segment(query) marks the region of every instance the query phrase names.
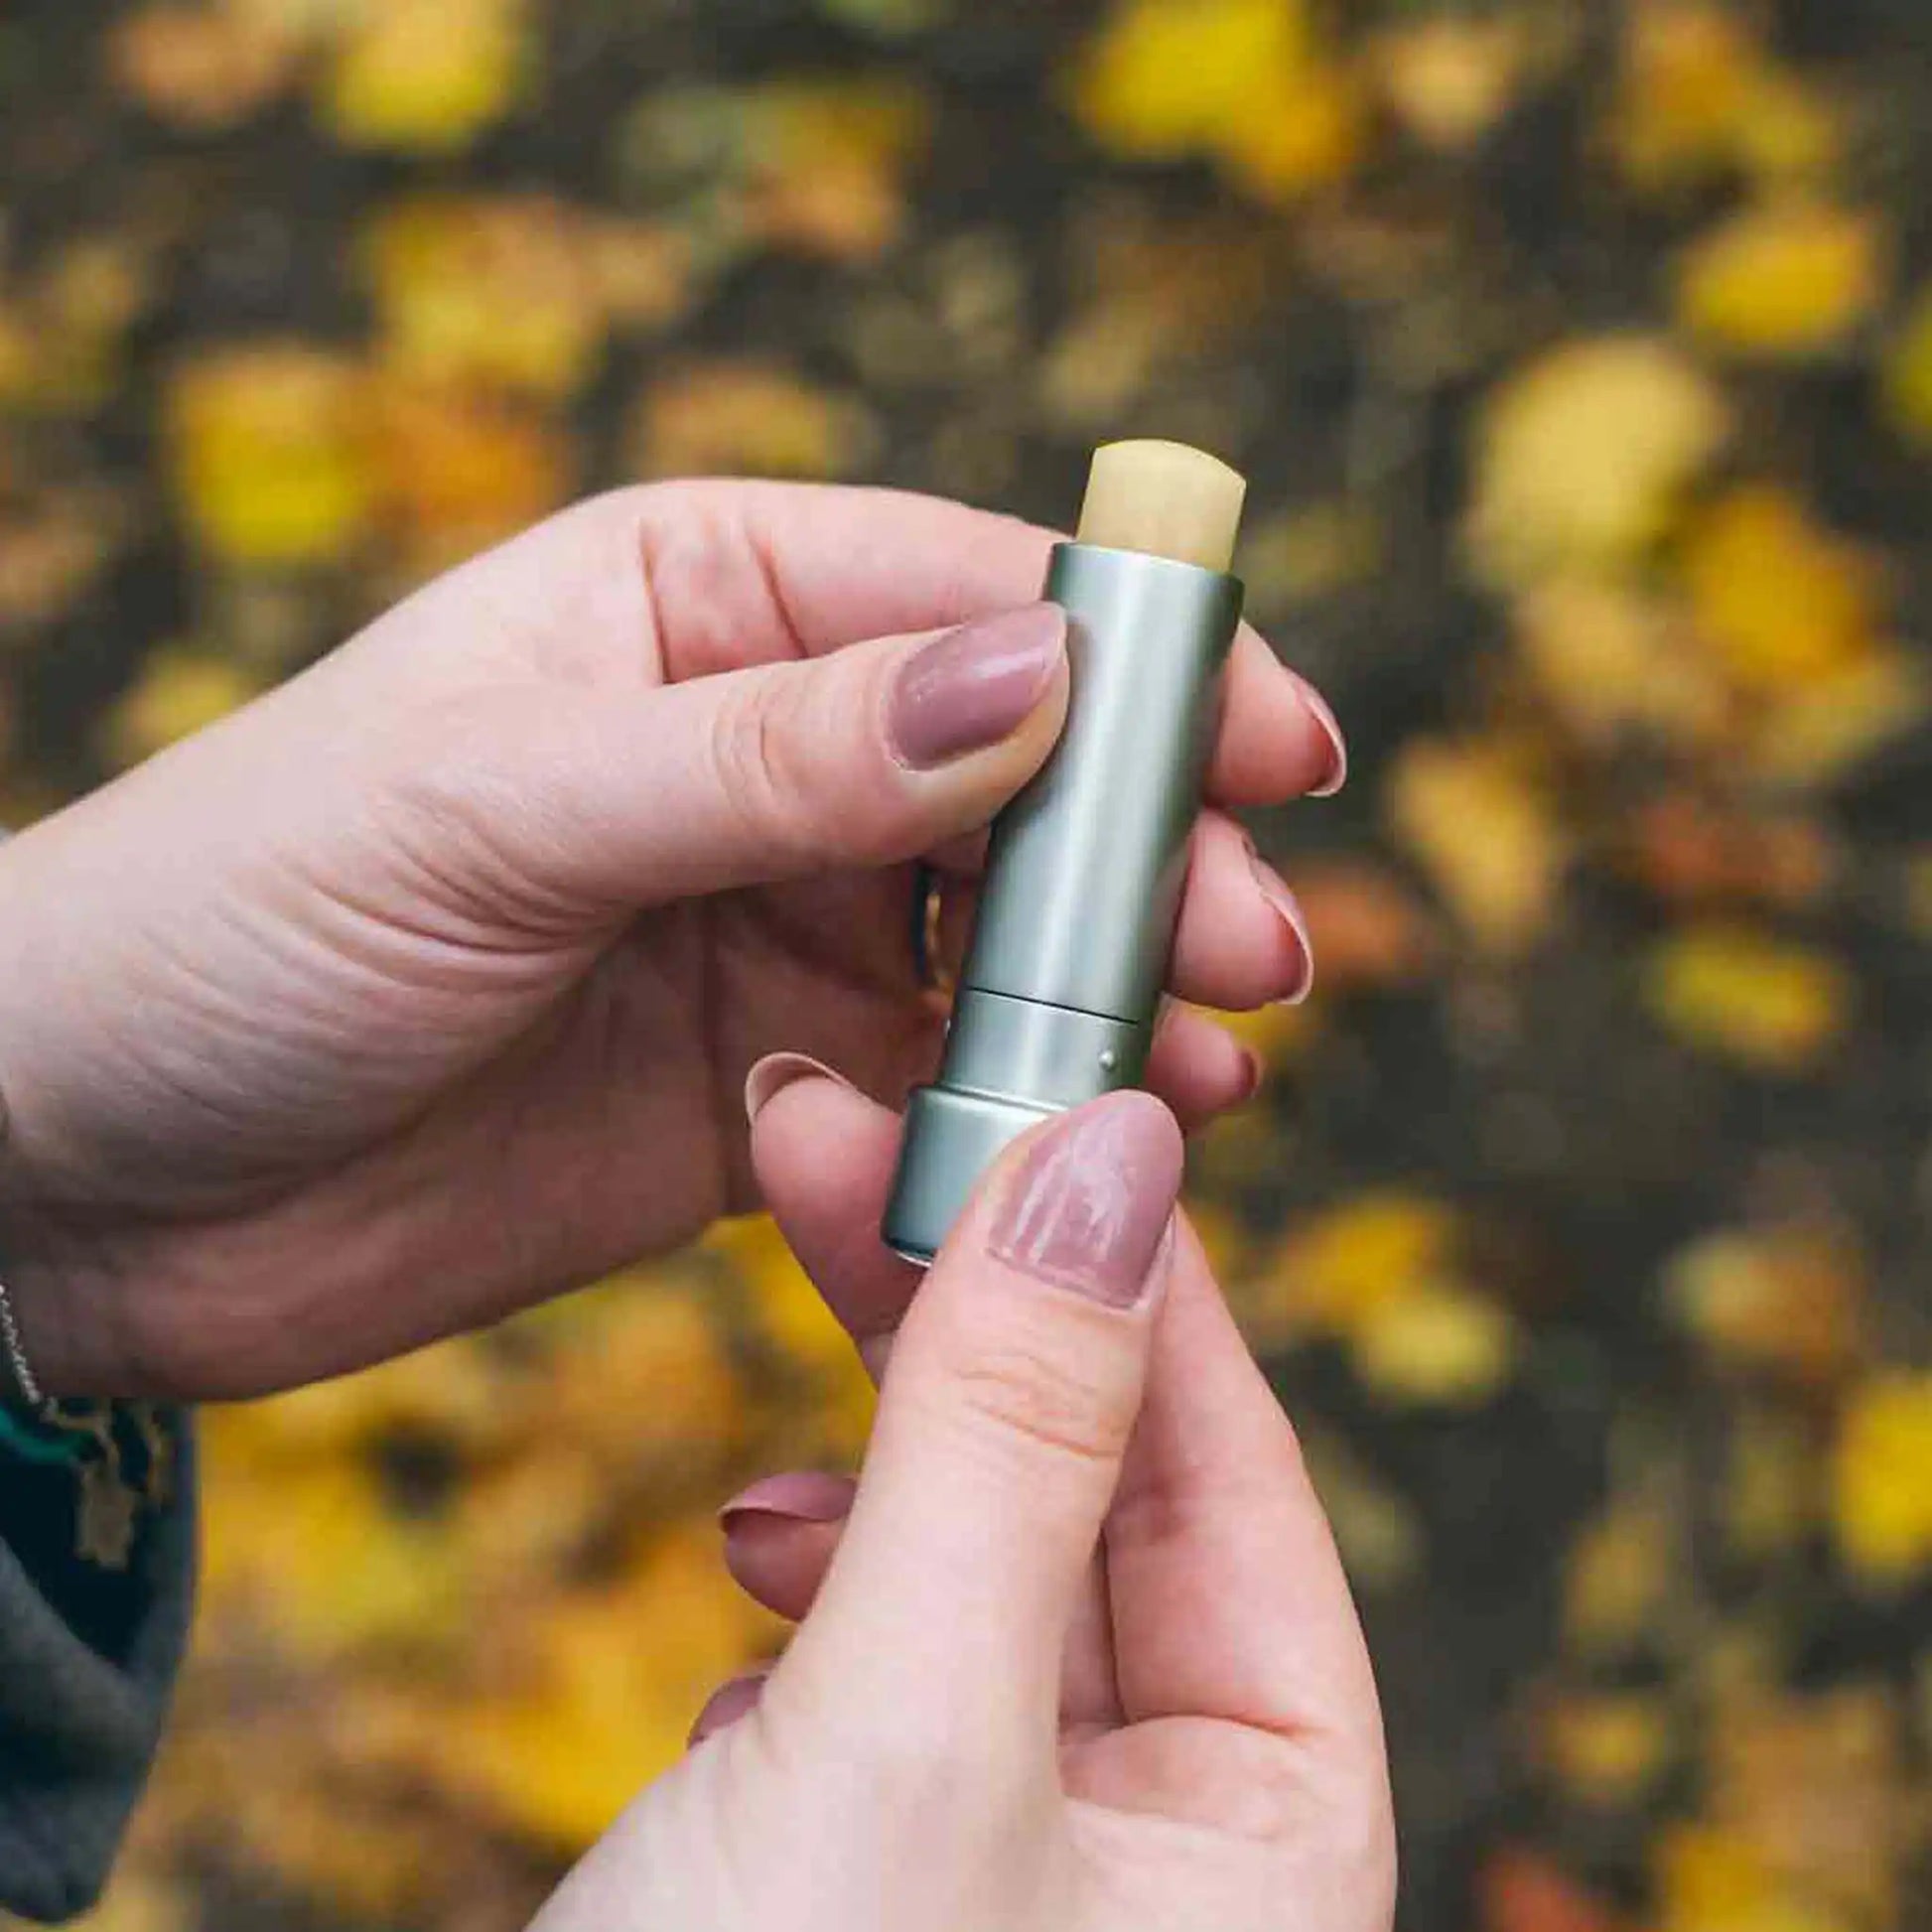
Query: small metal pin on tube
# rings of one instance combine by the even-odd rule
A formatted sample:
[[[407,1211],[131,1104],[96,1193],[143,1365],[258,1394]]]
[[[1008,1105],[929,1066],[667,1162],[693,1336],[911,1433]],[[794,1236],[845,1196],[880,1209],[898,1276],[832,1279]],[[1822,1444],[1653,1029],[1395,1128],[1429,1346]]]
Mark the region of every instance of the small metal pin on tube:
[[[1097,452],[1077,539],[1054,548],[1043,594],[1067,612],[1071,693],[1064,734],[1045,766],[995,822],[981,898],[937,1080],[913,1094],[882,1234],[892,1249],[922,1264],[935,1254],[981,1176],[1007,1144],[1050,1115],[1142,1080],[1168,965],[1204,769],[1219,717],[1222,672],[1242,615],[1243,586],[1228,570],[1245,485],[1235,473],[1206,454],[1168,443],[1122,443]]]

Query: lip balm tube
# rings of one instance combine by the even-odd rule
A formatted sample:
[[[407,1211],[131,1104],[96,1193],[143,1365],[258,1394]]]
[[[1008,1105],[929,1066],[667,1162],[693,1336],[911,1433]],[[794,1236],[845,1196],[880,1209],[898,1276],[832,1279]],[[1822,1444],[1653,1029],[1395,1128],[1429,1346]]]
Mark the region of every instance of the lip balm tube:
[[[989,1166],[1011,1141],[1049,1116],[1142,1080],[1168,968],[1202,779],[1219,719],[1223,669],[1242,615],[1243,584],[1228,572],[1246,483],[1218,459],[1173,443],[1124,442],[1096,452],[1076,539],[1053,549],[1043,595],[1067,613],[1070,697],[1064,733],[1041,770],[995,820],[979,906],[936,1080],[913,1093],[882,1234],[890,1248],[920,1264],[930,1262]]]

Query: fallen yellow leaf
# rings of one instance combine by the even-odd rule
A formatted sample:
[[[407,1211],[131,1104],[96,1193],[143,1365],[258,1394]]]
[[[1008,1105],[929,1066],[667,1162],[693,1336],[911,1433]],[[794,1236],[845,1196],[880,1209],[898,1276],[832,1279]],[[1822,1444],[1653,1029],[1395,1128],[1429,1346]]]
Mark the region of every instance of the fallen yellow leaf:
[[[1676,266],[1676,308],[1685,327],[1721,349],[1751,359],[1798,359],[1838,346],[1872,311],[1882,292],[1885,276],[1883,235],[1875,216],[1806,199],[1782,198],[1734,215],[1689,247]]]
[[[1675,1746],[1670,1707],[1660,1695],[1635,1692],[1571,1693],[1552,1699],[1540,1714],[1538,1726],[1541,1754],[1547,1767],[1564,1790],[1586,1806],[1604,1809],[1628,1807],[1640,1801],[1669,1767]]]
[[[380,5],[356,8],[325,79],[320,108],[332,132],[346,146],[432,155],[460,153],[508,114],[529,74],[531,52],[524,0],[382,0]]]
[[[1851,1364],[1860,1348],[1863,1279],[1857,1258],[1838,1240],[1804,1228],[1729,1232],[1708,1236],[1672,1258],[1665,1271],[1665,1292],[1674,1311],[1721,1359],[1748,1367],[1770,1367],[1812,1383],[1827,1384]]]
[[[857,399],[827,392],[777,364],[748,359],[718,358],[673,368],[651,384],[638,399],[628,445],[632,470],[642,478],[746,472],[770,477],[820,479],[848,475],[861,468],[873,449],[877,431],[870,412]]]
[[[1756,1848],[1742,1835],[1715,1826],[1693,1824],[1670,1827],[1658,1843],[1656,1858],[1660,1932],[1856,1932],[1854,1925],[1784,1887]]]
[[[1852,983],[1842,967],[1823,955],[1751,928],[1701,921],[1655,944],[1645,965],[1645,999],[1660,1022],[1693,1045],[1761,1072],[1798,1074],[1817,1062],[1850,1023]]]
[[[1566,570],[1600,571],[1634,563],[1666,532],[1685,490],[1719,452],[1728,430],[1728,411],[1715,386],[1678,349],[1641,335],[1579,340],[1550,351],[1490,397],[1478,422],[1468,538],[1476,563],[1487,580],[1509,588]]]
[[[1506,958],[1525,952],[1548,932],[1572,855],[1572,843],[1543,788],[1506,754],[1486,742],[1416,739],[1399,751],[1386,779],[1386,816],[1398,840],[1413,855],[1479,948]]]
[[[1932,1373],[1887,1368],[1853,1390],[1842,1420],[1833,1462],[1834,1518],[1839,1544],[1849,1566],[1863,1582],[1883,1588],[1908,1585],[1932,1564]]]
[[[1775,697],[1860,660],[1875,643],[1880,588],[1871,560],[1862,549],[1818,525],[1801,502],[1773,484],[1745,484],[1725,494],[1697,519],[1687,539],[1683,565],[1685,587],[1700,637],[1711,647],[1726,676],[1747,692]]]
[[[290,567],[328,562],[351,551],[366,533],[373,507],[370,467],[360,426],[364,373],[346,357],[295,343],[267,343],[205,352],[178,369],[168,397],[169,456],[192,534],[217,559],[242,567]]]
[[[1433,1281],[1413,1285],[1362,1310],[1347,1333],[1350,1361],[1365,1387],[1391,1405],[1476,1408],[1492,1400],[1510,1379],[1519,1350],[1519,1334],[1510,1312],[1491,1298],[1451,1281]]]
[[[1515,604],[1515,639],[1541,694],[1576,738],[1595,749],[1608,750],[1625,736],[1641,734],[1685,750],[1718,743],[1728,719],[1729,699],[1714,667],[1686,644],[1685,625],[1676,609],[1653,592],[1621,580],[1567,573],[1535,584]]]
[[[552,401],[572,395],[592,379],[603,351],[607,317],[593,230],[569,207],[546,195],[492,197],[419,197],[382,207],[362,235],[360,254],[376,312],[378,350],[387,364],[417,385],[496,385]]]

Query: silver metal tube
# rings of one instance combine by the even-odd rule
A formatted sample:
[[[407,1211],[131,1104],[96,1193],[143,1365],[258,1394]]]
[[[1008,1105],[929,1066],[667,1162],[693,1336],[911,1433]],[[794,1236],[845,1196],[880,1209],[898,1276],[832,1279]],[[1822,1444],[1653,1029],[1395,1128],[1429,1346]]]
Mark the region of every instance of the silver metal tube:
[[[1191,832],[1220,710],[1221,674],[1242,614],[1243,588],[1233,576],[1151,555],[1067,542],[1054,549],[1044,594],[1067,612],[1071,698],[1063,736],[1044,767],[995,822],[981,900],[937,1081],[913,1094],[883,1233],[888,1244],[912,1260],[929,1262],[990,1163],[1008,1143],[1049,1115],[1142,1079],[1171,952]]]

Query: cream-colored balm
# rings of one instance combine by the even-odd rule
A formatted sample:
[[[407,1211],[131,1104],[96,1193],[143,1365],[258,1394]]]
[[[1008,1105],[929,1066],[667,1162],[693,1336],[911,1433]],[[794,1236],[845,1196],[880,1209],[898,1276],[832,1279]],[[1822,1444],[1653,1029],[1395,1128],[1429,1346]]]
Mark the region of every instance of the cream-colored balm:
[[[1115,443],[1101,447],[1094,455],[1076,537],[1078,544],[1137,552],[1222,574],[1230,568],[1246,491],[1246,482],[1236,471],[1207,453],[1176,443],[1151,440]]]
[[[1142,441],[1111,444],[1095,453],[1076,540],[1054,548],[1043,594],[1067,612],[1071,685],[1066,729],[1045,766],[995,822],[984,885],[937,1080],[913,1094],[883,1233],[889,1245],[914,1261],[930,1261],[987,1168],[1011,1141],[1050,1115],[1142,1080],[1173,938],[1187,851],[1219,707],[1219,685],[1241,615],[1244,588],[1229,572],[1245,491],[1244,479],[1215,457],[1175,443]]]

